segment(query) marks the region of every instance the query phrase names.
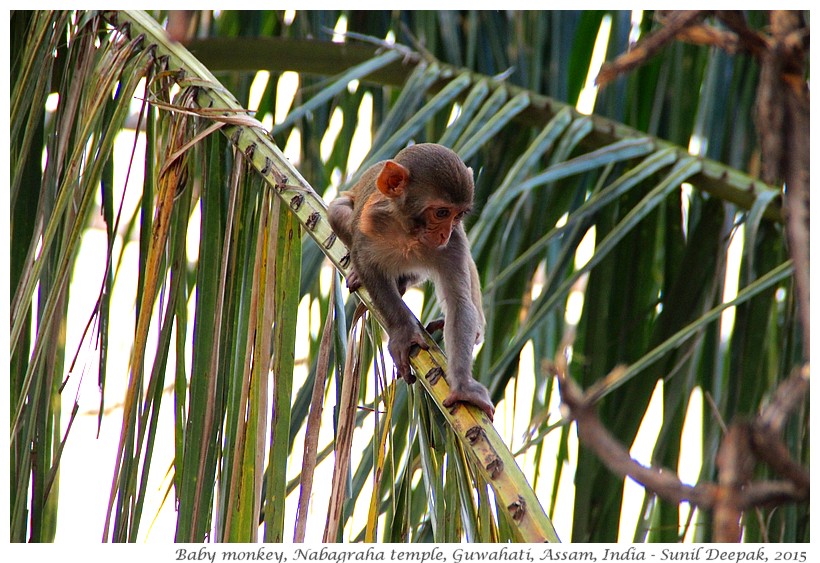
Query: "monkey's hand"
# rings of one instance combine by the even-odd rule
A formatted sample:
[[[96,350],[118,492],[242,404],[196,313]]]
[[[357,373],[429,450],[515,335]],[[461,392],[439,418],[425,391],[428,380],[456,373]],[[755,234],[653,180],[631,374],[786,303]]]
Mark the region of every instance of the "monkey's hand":
[[[450,392],[443,402],[443,405],[453,411],[458,407],[458,403],[469,403],[481,409],[489,418],[492,422],[494,414],[494,406],[491,400],[488,390],[484,386],[469,375],[460,377],[459,378],[452,374],[448,379],[448,383],[450,387]]]
[[[395,329],[391,332],[388,344],[388,349],[392,357],[398,373],[408,384],[414,383],[416,378],[411,369],[410,364],[410,356],[415,353],[415,347],[428,350],[429,346],[425,340],[422,333],[414,323],[413,325],[408,325]]]

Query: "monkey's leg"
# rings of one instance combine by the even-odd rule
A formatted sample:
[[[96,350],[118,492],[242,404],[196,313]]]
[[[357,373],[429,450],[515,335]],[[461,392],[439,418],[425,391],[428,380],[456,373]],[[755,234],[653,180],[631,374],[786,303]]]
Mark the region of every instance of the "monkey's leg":
[[[413,273],[400,275],[396,281],[396,282],[399,293],[402,297],[408,288],[417,284],[424,280],[420,275]]]
[[[349,197],[341,195],[329,204],[327,213],[329,222],[333,230],[341,241],[350,249],[352,245],[353,233],[353,224],[355,217],[353,200]]]
[[[432,321],[427,324],[425,328],[428,333],[433,334],[439,331],[443,331],[445,324],[445,318],[440,318]]]
[[[347,277],[347,286],[350,292],[354,292],[361,288],[362,283],[355,268],[351,267],[348,272]]]

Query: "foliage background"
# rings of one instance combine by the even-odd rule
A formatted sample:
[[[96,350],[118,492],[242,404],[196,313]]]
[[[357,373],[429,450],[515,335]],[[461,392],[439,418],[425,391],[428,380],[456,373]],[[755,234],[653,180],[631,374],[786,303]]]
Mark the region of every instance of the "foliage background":
[[[598,415],[622,444],[632,445],[655,395],[664,408],[647,426],[656,433],[649,462],[676,469],[689,453],[683,431],[687,413],[699,418],[696,454],[703,460],[698,481],[716,481],[715,457],[726,421],[754,415],[770,394],[804,359],[777,191],[756,180],[761,158],[753,117],[759,67],[754,57],[675,41],[646,64],[599,91],[591,119],[572,109],[580,100],[601,26],[609,26],[608,58],[658,26],[651,13],[587,11],[535,12],[221,12],[181,19],[188,47],[246,107],[260,69],[270,73],[254,113],[311,186],[328,200],[369,163],[391,155],[408,142],[434,141],[453,146],[477,173],[477,210],[467,224],[485,291],[488,334],[476,360],[476,376],[504,403],[498,423],[555,526],[571,541],[709,541],[713,530],[709,511],[690,511],[630,488],[574,439],[574,426],[561,421],[551,365],[570,347],[569,376],[588,388],[622,364],[634,368],[601,395]],[[94,13],[12,13],[11,254],[11,536],[13,541],[53,541],[59,515],[79,512],[83,501],[58,469],[70,454],[116,468],[102,534],[106,540],[136,541],[150,530],[158,498],[178,509],[175,538],[218,541],[291,540],[309,414],[325,407],[320,432],[315,430],[320,463],[331,461],[353,308],[318,247],[252,174],[245,175],[225,135],[183,144],[207,125],[172,116],[161,104],[186,102],[138,42],[106,42],[110,30]],[[398,541],[498,540],[510,537],[508,526],[425,393],[394,385],[378,348],[364,337],[354,445],[338,531],[328,539]],[[807,541],[808,507],[800,503],[745,512],[743,523],[747,541]],[[95,404],[99,433],[120,432],[120,453],[105,449],[73,454],[71,433],[81,399]],[[129,164],[144,174],[124,191],[111,154],[115,137],[138,122],[146,153]],[[808,402],[787,425],[784,441],[796,459],[808,464]],[[76,263],[82,241],[99,236],[98,277]],[[641,518],[619,537],[625,496],[642,495]],[[166,196],[167,242],[152,252],[150,234],[160,220]],[[135,335],[124,349],[111,348],[109,338],[119,323]],[[414,298],[422,321],[435,315],[430,289]],[[412,50],[381,50],[360,36],[400,42]],[[173,436],[173,458],[159,464],[151,455]],[[706,314],[739,293],[743,300],[718,318]],[[98,297],[84,304],[75,295],[77,285],[92,285]],[[766,12],[745,14],[753,30],[767,25]],[[170,154],[182,146],[186,159],[165,171]],[[324,522],[324,498],[313,498],[313,512]],[[156,13],[173,30],[176,14]],[[379,342],[377,325],[358,325]],[[59,92],[57,107],[45,110],[51,92]],[[769,285],[755,284],[772,272],[779,273]],[[327,384],[314,395],[316,377]],[[761,466],[755,478],[772,476]]]

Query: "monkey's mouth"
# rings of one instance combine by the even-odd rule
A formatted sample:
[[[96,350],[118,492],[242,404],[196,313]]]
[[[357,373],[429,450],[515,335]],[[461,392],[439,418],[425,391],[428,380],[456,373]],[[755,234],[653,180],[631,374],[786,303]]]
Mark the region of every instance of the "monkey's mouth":
[[[446,247],[449,242],[450,238],[449,236],[445,238],[438,234],[434,233],[426,233],[422,235],[421,240],[424,246],[430,249],[440,249]]]

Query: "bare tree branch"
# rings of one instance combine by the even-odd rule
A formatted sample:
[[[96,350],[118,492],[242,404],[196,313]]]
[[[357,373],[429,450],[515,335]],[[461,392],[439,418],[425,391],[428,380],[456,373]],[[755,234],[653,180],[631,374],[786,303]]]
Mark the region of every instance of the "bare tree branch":
[[[738,542],[741,536],[741,517],[743,512],[755,507],[807,501],[809,497],[809,475],[807,470],[791,459],[787,447],[776,437],[787,415],[801,402],[808,390],[808,366],[793,375],[778,387],[771,401],[752,422],[742,421],[729,425],[717,455],[718,483],[700,483],[694,486],[684,484],[673,470],[661,467],[646,467],[631,457],[627,448],[614,437],[598,418],[594,405],[594,394],[584,393],[567,374],[566,359],[560,355],[550,369],[557,378],[566,418],[576,421],[579,443],[593,451],[606,467],[619,476],[629,477],[666,501],[674,503],[686,502],[703,509],[712,509],[714,517],[714,539],[719,542]],[[786,479],[785,481],[751,481],[757,460],[765,462]]]

